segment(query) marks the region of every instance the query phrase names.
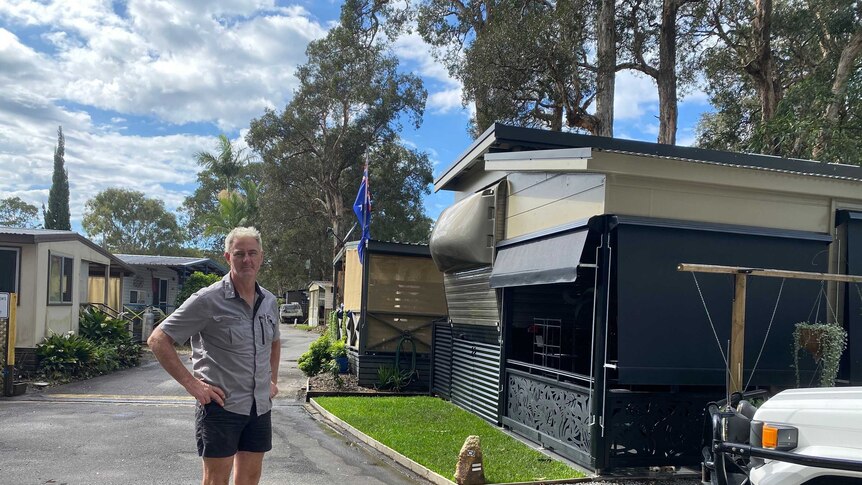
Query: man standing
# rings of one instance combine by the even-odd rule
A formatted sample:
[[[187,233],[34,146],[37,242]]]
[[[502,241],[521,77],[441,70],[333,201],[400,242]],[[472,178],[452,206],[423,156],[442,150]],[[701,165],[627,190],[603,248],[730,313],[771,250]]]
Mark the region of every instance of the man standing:
[[[260,232],[253,228],[238,227],[231,231],[225,240],[225,256],[231,271],[220,281],[195,293],[154,330],[147,342],[164,369],[196,399],[196,433],[198,452],[203,460],[203,485],[228,485],[232,469],[235,485],[257,485],[260,479],[264,453],[272,448],[271,399],[278,393],[277,383],[280,354],[280,334],[277,317],[277,303],[274,295],[257,284],[256,279],[263,257]],[[182,343],[191,338],[193,374],[184,367],[174,347],[174,343]]]

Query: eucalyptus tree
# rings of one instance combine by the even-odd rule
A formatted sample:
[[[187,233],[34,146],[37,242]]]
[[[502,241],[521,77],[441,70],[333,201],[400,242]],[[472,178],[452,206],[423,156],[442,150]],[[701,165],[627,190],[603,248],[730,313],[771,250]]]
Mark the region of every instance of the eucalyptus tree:
[[[474,103],[475,109],[472,130],[475,136],[497,120],[524,126],[540,126],[555,130],[574,128],[596,134],[612,135],[613,113],[613,77],[615,73],[615,54],[612,1],[608,9],[599,11],[593,0],[550,1],[540,0],[421,0],[415,9],[418,32],[431,47],[433,55],[445,65],[451,75],[463,83],[465,101]],[[607,27],[607,14],[611,15],[611,29],[596,30],[597,11]],[[599,45],[601,65],[592,57]],[[592,113],[598,95],[600,102],[596,114]],[[597,81],[604,88],[604,92],[597,91]]]
[[[19,197],[18,196],[0,199],[0,226],[28,228],[36,228],[40,226],[38,222],[38,208],[35,206],[26,202]]]
[[[177,223],[175,216],[166,210],[161,200],[146,197],[143,192],[119,188],[109,188],[99,193],[86,202],[82,225],[88,236],[98,241],[109,251],[119,253],[174,255],[182,253],[181,247],[185,241],[184,233]]]
[[[372,238],[383,239],[390,226],[405,228],[402,234],[427,235],[430,222],[421,211],[421,198],[431,180],[431,167],[426,156],[405,146],[397,135],[405,121],[420,126],[427,94],[420,79],[416,75],[399,72],[397,60],[381,37],[376,1],[347,0],[343,6],[339,25],[331,29],[325,38],[310,43],[306,52],[308,61],[297,69],[296,75],[300,84],[291,101],[280,114],[270,109],[252,123],[246,140],[263,162],[267,189],[261,199],[261,216],[267,228],[267,247],[273,247],[272,240],[277,240],[285,259],[290,251],[295,252],[292,268],[270,262],[288,274],[280,276],[282,281],[297,281],[302,277],[330,277],[332,255],[339,249],[338,241],[346,236],[353,221],[352,203],[359,186],[365,160],[369,162],[371,174],[371,192],[373,199]],[[305,268],[294,265],[305,258],[314,274],[304,274]],[[394,217],[400,204],[408,217]],[[386,223],[382,223],[390,213],[394,216]],[[331,252],[320,251],[329,245]]]
[[[862,72],[859,68],[862,45],[862,8],[858,2],[846,0],[827,0],[812,2],[759,0],[753,4],[743,0],[724,1],[712,5],[712,29],[720,42],[706,51],[704,67],[708,80],[707,91],[717,111],[703,117],[699,125],[699,144],[705,147],[757,152],[854,164],[860,164],[858,154],[862,148],[862,121]]]
[[[624,58],[617,68],[639,71],[652,78],[656,83],[659,101],[659,124],[658,143],[675,144],[678,122],[678,101],[680,89],[695,84],[701,41],[705,39],[704,26],[706,11],[706,0],[624,0],[619,11],[624,13],[621,20],[624,32],[620,37],[621,50]]]

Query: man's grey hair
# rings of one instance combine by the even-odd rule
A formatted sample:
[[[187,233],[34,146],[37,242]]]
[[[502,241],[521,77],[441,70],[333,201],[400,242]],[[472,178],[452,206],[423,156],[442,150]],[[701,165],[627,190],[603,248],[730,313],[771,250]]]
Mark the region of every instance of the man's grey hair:
[[[225,252],[229,252],[235,240],[242,237],[251,237],[255,239],[263,251],[263,247],[260,233],[255,227],[237,227],[230,231],[230,232],[225,239],[224,246]]]

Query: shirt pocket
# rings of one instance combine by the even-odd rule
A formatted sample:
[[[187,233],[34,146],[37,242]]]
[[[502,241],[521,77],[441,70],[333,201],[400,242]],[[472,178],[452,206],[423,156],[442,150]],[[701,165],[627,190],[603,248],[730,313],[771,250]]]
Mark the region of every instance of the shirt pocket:
[[[258,322],[262,333],[263,339],[262,343],[266,345],[270,344],[273,342],[275,330],[274,326],[278,323],[272,316],[265,314],[259,316]]]
[[[225,344],[237,344],[242,342],[246,338],[241,328],[242,320],[240,317],[231,315],[217,315],[213,317],[215,323],[212,327],[210,334],[218,343]]]

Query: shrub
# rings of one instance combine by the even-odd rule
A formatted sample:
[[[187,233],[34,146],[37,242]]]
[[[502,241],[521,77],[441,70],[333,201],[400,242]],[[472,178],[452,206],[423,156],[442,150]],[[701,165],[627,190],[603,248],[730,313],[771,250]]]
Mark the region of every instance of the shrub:
[[[73,333],[69,332],[64,334],[53,334],[36,346],[36,354],[39,358],[39,372],[50,379],[64,380],[76,377],[83,377],[87,375],[87,370],[93,360],[95,347],[91,341]]]
[[[304,353],[298,360],[298,368],[309,377],[319,374],[324,368],[326,364],[332,360],[329,348],[331,344],[331,340],[327,334],[323,334],[310,345],[309,350]]]
[[[199,290],[207,287],[220,280],[222,278],[216,274],[207,274],[197,271],[191,274],[185,281],[180,292],[177,294],[176,305],[178,307],[193,294]]]
[[[382,366],[378,368],[378,382],[377,386],[379,389],[390,390],[395,392],[399,392],[409,384],[410,376],[410,371],[402,371],[392,366]]]
[[[81,312],[79,319],[79,332],[81,336],[95,343],[114,345],[131,340],[131,336],[125,321],[111,318],[107,313],[96,308],[90,307]]]
[[[334,341],[330,344],[329,351],[331,358],[346,357],[348,355],[346,346],[344,342],[340,340]]]

